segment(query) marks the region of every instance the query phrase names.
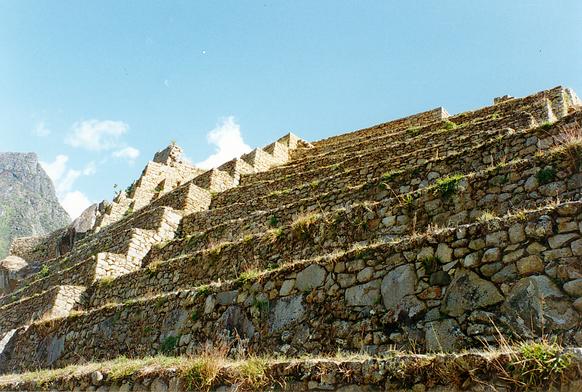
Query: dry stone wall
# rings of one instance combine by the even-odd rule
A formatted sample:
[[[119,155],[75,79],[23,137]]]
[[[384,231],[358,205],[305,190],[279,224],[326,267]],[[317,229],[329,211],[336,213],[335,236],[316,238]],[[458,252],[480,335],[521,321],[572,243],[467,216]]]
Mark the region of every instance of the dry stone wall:
[[[242,390],[272,390],[293,392],[304,391],[366,392],[405,391],[446,392],[471,391],[475,392],[517,390],[522,387],[526,378],[515,374],[513,363],[524,360],[518,352],[484,354],[469,353],[457,354],[443,354],[431,356],[398,354],[388,358],[371,358],[363,356],[330,359],[320,358],[307,358],[303,360],[273,360],[265,364],[263,372],[256,380],[246,380],[237,373],[237,363],[227,363],[219,371],[206,390],[220,392],[234,392]],[[48,381],[41,380],[24,381],[15,376],[0,377],[0,390],[51,390],[68,391],[85,390],[137,392],[152,391],[178,392],[201,389],[188,373],[174,367],[148,366],[131,375],[119,374],[121,365],[87,366]],[[562,355],[571,359],[563,378],[552,383],[548,381],[530,386],[529,391],[558,390],[564,392],[576,392],[582,389],[582,353],[578,350],[569,350]],[[187,363],[190,359],[183,359],[182,363]]]
[[[14,268],[2,272],[4,287],[12,292],[0,297],[0,373],[69,365],[84,357],[99,361],[124,356],[140,358],[151,355],[193,355],[215,345],[228,348],[230,354],[327,355],[340,351],[385,355],[397,348],[421,352],[454,351],[499,344],[498,340],[555,338],[567,346],[582,345],[582,203],[580,199],[582,187],[582,106],[572,91],[559,87],[521,99],[499,99],[494,106],[450,117],[442,108],[308,145],[291,134],[204,173],[182,162],[177,145],[157,153],[135,184],[119,195],[83,238],[55,232],[50,240],[25,239],[15,245],[17,253],[42,260],[13,259]],[[343,389],[343,383],[321,381],[307,388]],[[74,239],[62,256],[63,247],[52,247],[66,236]]]
[[[78,301],[86,288],[78,286],[56,286],[37,295],[25,298],[19,301],[0,307],[0,336],[4,336],[9,331],[28,324],[35,320],[46,320],[66,316]]]
[[[266,211],[277,208],[288,211],[294,214],[314,209],[326,211],[331,208],[338,208],[357,201],[384,199],[394,194],[407,193],[429,186],[439,178],[452,173],[465,173],[482,170],[499,162],[506,162],[516,159],[525,159],[560,143],[554,135],[560,135],[564,130],[581,123],[582,116],[577,112],[556,123],[552,133],[541,127],[514,133],[508,133],[503,138],[495,139],[484,138],[480,143],[455,151],[449,155],[420,162],[414,161],[410,162],[398,156],[387,160],[364,160],[361,164],[363,170],[348,170],[339,174],[329,173],[324,169],[320,170],[323,179],[316,183],[304,182],[297,188],[263,195],[258,191],[258,197],[250,200],[239,200],[226,206],[186,216],[182,222],[182,230],[184,234],[200,232],[229,220],[239,219],[259,210]],[[273,215],[280,215],[278,211]]]
[[[394,345],[428,351],[451,351],[482,345],[485,340],[494,343],[499,331],[506,337],[517,336],[524,338],[539,336],[542,330],[570,345],[580,344],[581,270],[578,262],[582,247],[582,202],[572,202],[510,218],[444,230],[436,234],[391,244],[370,245],[334,256],[294,263],[260,276],[189,290],[185,290],[114,306],[107,306],[56,322],[34,325],[14,337],[15,348],[6,366],[20,370],[28,368],[31,362],[66,365],[80,356],[103,359],[121,355],[140,356],[158,353],[169,336],[174,336],[176,353],[193,353],[206,341],[229,339],[253,352],[277,352],[289,355],[305,353],[329,353],[338,350],[363,350],[376,354],[389,351]],[[58,355],[46,353],[55,341],[60,341]],[[35,358],[27,358],[20,353],[38,352]]]
[[[288,225],[295,220],[307,219],[310,215],[300,216],[293,208],[271,211],[271,215],[252,216],[244,220],[227,222],[202,232],[153,247],[144,261],[144,266],[152,261],[169,259],[215,246],[224,242],[244,240],[254,245],[255,251],[241,253],[247,261],[266,257],[272,253],[278,254],[279,259],[269,258],[274,262],[290,258],[289,249],[269,249],[265,252],[257,251],[263,242],[260,237],[253,241],[248,236],[271,231],[269,238],[276,236],[293,251],[301,250],[301,258],[309,255],[308,251],[320,253],[348,247],[354,242],[380,238],[388,239],[425,231],[430,225],[444,227],[468,223],[491,216],[500,216],[515,210],[530,209],[555,200],[558,196],[563,200],[580,198],[582,187],[582,173],[576,163],[568,156],[557,153],[528,160],[523,160],[510,164],[505,164],[466,176],[452,177],[447,185],[435,185],[398,197],[389,197],[376,203],[370,202],[348,206],[334,215],[321,216],[316,208],[311,214],[319,214],[313,219],[326,223],[316,230],[321,233],[314,244],[296,244],[293,240],[292,230],[288,227],[281,227],[282,223]],[[358,234],[357,226],[364,228],[366,236],[349,235],[350,231]],[[327,244],[327,249],[321,250],[319,244]],[[552,178],[543,178],[545,173]]]

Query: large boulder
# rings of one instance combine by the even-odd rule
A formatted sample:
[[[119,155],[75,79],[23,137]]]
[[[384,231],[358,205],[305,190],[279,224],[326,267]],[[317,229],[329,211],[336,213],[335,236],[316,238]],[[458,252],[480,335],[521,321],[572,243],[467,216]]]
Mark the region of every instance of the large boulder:
[[[28,269],[28,263],[23,259],[17,256],[9,256],[1,261],[0,262],[0,294],[5,294],[14,290],[20,281],[25,278],[26,272]]]
[[[445,314],[455,317],[457,317],[474,310],[487,307],[502,302],[504,298],[494,284],[481,278],[475,273],[469,270],[459,269],[455,274],[455,276],[449,287],[443,300],[441,311]]]
[[[426,309],[424,303],[417,299],[415,294],[418,278],[415,269],[413,265],[402,265],[389,272],[383,279],[380,288],[383,303],[387,311],[385,318],[385,322],[390,323],[401,321],[413,320],[419,317]]]
[[[554,330],[566,330],[575,327],[580,320],[580,316],[573,308],[568,298],[551,279],[544,275],[527,277],[520,280],[514,285],[501,309],[504,314],[511,319],[510,325],[524,329],[516,331],[521,334],[528,334],[533,332],[538,336],[543,333],[548,333]]]

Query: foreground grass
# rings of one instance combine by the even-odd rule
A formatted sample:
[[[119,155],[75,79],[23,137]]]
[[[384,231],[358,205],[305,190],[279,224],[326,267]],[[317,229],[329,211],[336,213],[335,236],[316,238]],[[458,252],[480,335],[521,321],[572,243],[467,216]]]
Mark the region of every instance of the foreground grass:
[[[270,386],[282,386],[290,380],[303,380],[313,371],[320,377],[328,372],[333,372],[339,383],[368,382],[370,374],[354,378],[352,362],[382,362],[388,379],[408,389],[416,383],[422,383],[429,388],[435,385],[449,385],[461,389],[469,385],[502,383],[507,390],[522,390],[527,389],[544,390],[552,386],[561,385],[569,380],[582,378],[580,372],[581,358],[577,358],[557,344],[544,340],[539,342],[529,342],[478,351],[470,351],[454,354],[416,354],[394,351],[381,357],[364,354],[339,353],[335,355],[323,357],[273,358],[251,356],[242,360],[227,359],[224,351],[208,351],[196,357],[177,357],[159,356],[134,359],[120,357],[110,361],[70,366],[63,368],[0,376],[0,388],[6,389],[13,385],[27,383],[39,389],[47,389],[72,380],[79,380],[94,372],[101,371],[108,385],[149,378],[160,377],[164,378],[179,377],[187,390],[208,391],[220,385],[237,385],[238,390],[265,390]]]

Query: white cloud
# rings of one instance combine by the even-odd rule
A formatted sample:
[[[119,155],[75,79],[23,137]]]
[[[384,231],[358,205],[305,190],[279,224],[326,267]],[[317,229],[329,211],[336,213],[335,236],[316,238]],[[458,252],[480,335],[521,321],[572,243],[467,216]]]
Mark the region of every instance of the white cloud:
[[[81,192],[73,189],[75,181],[82,175],[88,176],[96,172],[95,164],[91,161],[82,171],[68,168],[69,157],[61,154],[56,156],[55,160],[49,163],[40,161],[40,164],[51,179],[55,186],[55,190],[60,202],[63,207],[74,220],[84,209],[91,205],[91,201]]]
[[[111,120],[101,121],[92,119],[75,123],[72,127],[72,132],[66,138],[64,142],[74,147],[82,148],[93,151],[108,150],[119,147],[119,140],[121,136],[127,132],[129,128],[128,124],[121,121],[109,121]]]
[[[55,182],[62,176],[66,168],[69,157],[65,155],[57,155],[54,162],[50,163],[43,162],[41,161],[40,163],[43,168],[50,178]]]
[[[96,173],[96,166],[95,162],[92,161],[88,163],[83,170],[82,174],[86,176],[88,176],[92,175]]]
[[[73,191],[71,192],[67,192],[64,196],[60,201],[63,207],[74,220],[88,207],[92,204],[90,200],[80,191]]]
[[[196,166],[207,169],[216,167],[227,161],[252,150],[243,140],[240,130],[240,125],[236,123],[233,116],[222,119],[220,123],[212,130],[207,135],[207,139],[208,143],[216,146],[215,152],[202,162],[198,162]]]
[[[45,137],[51,134],[51,130],[47,128],[44,121],[39,121],[41,122],[38,122],[33,130],[33,134],[40,137]]]
[[[133,163],[139,156],[141,152],[137,149],[133,147],[125,147],[125,148],[115,151],[112,155],[117,158],[122,158],[127,159],[129,163]]]

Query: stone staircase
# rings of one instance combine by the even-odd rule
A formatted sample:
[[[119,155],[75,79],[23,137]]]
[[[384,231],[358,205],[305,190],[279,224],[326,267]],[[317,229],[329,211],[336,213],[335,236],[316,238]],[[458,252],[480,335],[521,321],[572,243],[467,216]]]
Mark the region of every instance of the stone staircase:
[[[206,172],[181,163],[175,146],[158,153],[129,192],[120,194],[91,234],[77,242],[69,253],[42,262],[40,272],[25,278],[17,288],[0,298],[1,371],[6,373],[77,364],[80,360],[105,361],[119,357],[142,358],[162,353],[173,356],[199,354],[206,347],[228,345],[230,353],[270,354],[293,358],[311,355],[328,357],[339,351],[365,353],[379,359],[398,349],[419,352],[453,352],[499,344],[499,336],[520,339],[555,338],[570,348],[582,345],[582,201],[582,104],[571,90],[559,87],[522,98],[504,100],[492,106],[452,116],[441,108],[309,144],[291,134]]]

